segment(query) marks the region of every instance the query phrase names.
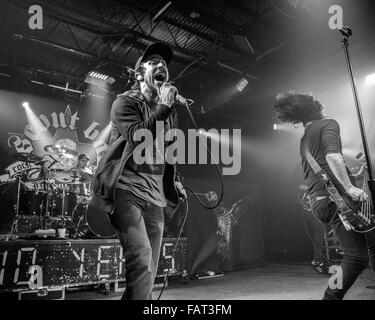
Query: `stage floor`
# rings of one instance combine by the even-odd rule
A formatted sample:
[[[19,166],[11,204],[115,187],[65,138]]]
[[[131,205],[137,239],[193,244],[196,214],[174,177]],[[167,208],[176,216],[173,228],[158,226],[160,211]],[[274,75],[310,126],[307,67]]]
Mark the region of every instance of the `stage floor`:
[[[202,299],[214,300],[320,300],[328,281],[328,277],[319,275],[307,265],[275,264],[243,271],[226,273],[223,277],[199,280],[192,280],[186,285],[181,284],[169,286],[163,293],[162,300],[204,300]],[[369,268],[360,277],[345,299],[362,300],[375,300],[375,275]],[[66,292],[66,300],[118,300],[122,294],[112,292],[107,296],[100,292],[90,291],[92,292]],[[159,291],[155,289],[154,294],[154,298],[158,297]],[[373,285],[374,289],[366,288]]]

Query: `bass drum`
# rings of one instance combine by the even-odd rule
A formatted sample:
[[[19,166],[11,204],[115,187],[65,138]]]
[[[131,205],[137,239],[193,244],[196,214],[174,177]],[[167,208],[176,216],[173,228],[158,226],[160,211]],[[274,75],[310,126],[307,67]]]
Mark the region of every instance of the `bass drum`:
[[[87,224],[91,232],[95,235],[101,238],[111,238],[116,236],[116,231],[110,222],[109,218],[107,213],[95,207],[88,205],[86,213],[86,218]]]
[[[20,197],[19,215],[24,216],[39,216],[43,215],[45,208],[46,193],[37,191],[33,191],[27,190],[22,193]]]
[[[112,238],[116,236],[116,231],[110,222],[109,218],[107,213],[97,208],[86,204],[82,203],[77,206],[75,211],[73,215],[73,224],[75,224],[75,232],[76,237],[83,238]]]

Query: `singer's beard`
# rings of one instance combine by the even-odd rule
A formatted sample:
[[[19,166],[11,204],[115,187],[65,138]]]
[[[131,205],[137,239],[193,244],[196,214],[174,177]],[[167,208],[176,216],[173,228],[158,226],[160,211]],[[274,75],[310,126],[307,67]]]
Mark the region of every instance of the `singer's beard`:
[[[150,98],[157,103],[159,102],[160,93],[160,89],[164,83],[169,81],[169,75],[168,70],[165,70],[166,74],[166,77],[165,82],[155,80],[154,76],[154,72],[146,72],[144,75],[144,80],[145,90]]]
[[[144,81],[147,92],[150,96],[151,99],[154,100],[159,96],[160,88],[155,84],[153,76],[151,73],[147,73],[144,78]]]

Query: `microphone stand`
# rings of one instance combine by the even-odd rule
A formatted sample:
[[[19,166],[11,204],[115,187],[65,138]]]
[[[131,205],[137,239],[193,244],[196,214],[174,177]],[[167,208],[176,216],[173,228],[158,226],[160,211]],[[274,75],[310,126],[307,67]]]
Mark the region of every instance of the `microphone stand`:
[[[372,201],[375,201],[375,183],[374,178],[373,169],[370,156],[368,142],[365,130],[363,118],[362,111],[360,104],[359,98],[354,75],[349,48],[349,37],[352,36],[352,31],[350,27],[346,26],[339,30],[343,36],[341,44],[344,51],[345,56],[351,84],[353,92],[358,120],[359,124],[364,153],[367,166],[369,180],[368,183],[371,194]]]

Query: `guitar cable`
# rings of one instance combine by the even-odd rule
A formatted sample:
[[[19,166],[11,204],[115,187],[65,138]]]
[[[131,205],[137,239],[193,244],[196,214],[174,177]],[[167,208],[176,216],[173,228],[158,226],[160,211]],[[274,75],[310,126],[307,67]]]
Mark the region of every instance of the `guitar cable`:
[[[318,248],[318,247],[315,242],[312,238],[310,232],[309,232],[307,227],[306,218],[303,211],[305,211],[305,209],[303,210],[299,210],[303,221],[304,225],[305,232],[310,242],[316,251],[317,249],[319,253],[319,256],[323,259],[325,263],[330,264],[331,264],[327,257],[324,256],[321,252],[322,248]],[[303,207],[302,199],[301,199],[299,194],[297,194],[298,201],[297,202]],[[313,214],[312,212],[308,214]]]

